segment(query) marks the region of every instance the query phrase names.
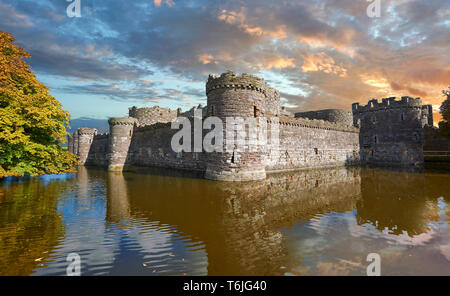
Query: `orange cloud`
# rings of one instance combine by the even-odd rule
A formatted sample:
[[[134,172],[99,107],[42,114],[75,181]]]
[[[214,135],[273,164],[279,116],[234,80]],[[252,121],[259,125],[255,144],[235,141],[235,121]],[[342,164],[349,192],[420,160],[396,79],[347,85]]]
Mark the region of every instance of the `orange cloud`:
[[[266,60],[264,65],[264,69],[273,69],[271,68],[278,69],[295,67],[295,62],[293,58],[284,58],[279,56],[275,56]]]
[[[375,75],[367,74],[361,74],[360,77],[363,83],[364,83],[371,86],[384,89],[388,89],[390,86],[390,85],[387,79],[383,77]]]
[[[302,71],[305,73],[310,72],[316,72],[321,71],[325,73],[332,74],[330,73],[337,75],[344,78],[347,74],[347,70],[343,67],[336,64],[333,58],[329,56],[326,53],[322,52],[320,53],[308,54],[302,55],[303,59]]]
[[[214,57],[212,55],[204,54],[203,54],[198,56],[198,61],[202,63],[203,64],[208,64],[212,63],[217,64],[219,63],[216,61],[214,61]]]
[[[280,39],[284,39],[287,35],[285,30],[283,26],[277,26],[272,30],[264,30],[262,27],[248,24],[246,10],[243,6],[239,11],[233,11],[224,9],[219,13],[218,19],[223,21],[228,24],[235,25],[240,29],[250,35],[257,36],[262,36],[264,35],[273,38]]]

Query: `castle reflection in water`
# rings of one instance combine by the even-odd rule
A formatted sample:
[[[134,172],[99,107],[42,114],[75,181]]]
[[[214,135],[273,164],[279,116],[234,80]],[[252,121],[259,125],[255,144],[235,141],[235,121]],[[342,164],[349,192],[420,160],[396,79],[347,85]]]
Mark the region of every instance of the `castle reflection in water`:
[[[32,205],[37,212],[34,219],[58,220],[57,213],[61,215],[62,223],[52,223],[53,228],[41,230],[55,238],[44,249],[48,252],[34,255],[43,257],[43,266],[24,255],[23,264],[30,264],[28,271],[10,267],[9,273],[58,274],[63,263],[64,253],[79,250],[89,259],[85,266],[86,274],[198,274],[221,275],[334,274],[364,274],[365,255],[374,251],[383,253],[385,260],[384,271],[389,273],[390,265],[394,266],[392,273],[406,271],[435,274],[449,274],[450,244],[448,225],[450,197],[450,173],[406,172],[382,169],[352,168],[319,169],[271,174],[263,181],[228,183],[211,181],[176,171],[108,172],[81,168],[73,178],[46,182],[32,180],[18,184],[12,182],[1,187],[5,201],[14,202],[15,190],[32,195],[58,182],[58,190],[51,190],[55,200],[52,207]],[[1,235],[10,237],[11,245],[4,244],[0,253],[0,264],[13,264],[10,256],[24,251],[16,246],[21,239],[20,230],[8,233],[8,205],[0,203],[0,222],[4,225]],[[65,214],[68,208],[79,214]],[[4,250],[16,247],[16,251],[8,253]],[[409,263],[403,260],[405,255],[410,257]],[[34,237],[37,242],[46,235]],[[87,213],[79,209],[90,209]]]

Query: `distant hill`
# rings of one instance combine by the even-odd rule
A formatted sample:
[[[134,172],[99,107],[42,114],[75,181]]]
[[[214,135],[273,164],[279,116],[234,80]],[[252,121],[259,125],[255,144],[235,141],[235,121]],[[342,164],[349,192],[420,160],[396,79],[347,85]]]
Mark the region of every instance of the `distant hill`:
[[[71,133],[75,132],[78,128],[86,127],[89,128],[95,128],[97,129],[99,134],[102,133],[109,132],[109,125],[107,121],[107,119],[97,119],[85,117],[79,117],[81,118],[73,119],[70,123],[71,129],[68,129],[68,132]]]

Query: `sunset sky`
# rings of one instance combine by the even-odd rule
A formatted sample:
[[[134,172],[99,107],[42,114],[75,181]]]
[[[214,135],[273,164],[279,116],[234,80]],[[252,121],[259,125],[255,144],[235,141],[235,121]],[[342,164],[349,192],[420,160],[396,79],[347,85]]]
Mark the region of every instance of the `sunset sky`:
[[[372,98],[408,95],[420,98],[437,109],[444,98],[440,92],[450,86],[450,0],[382,0],[380,17],[368,18],[366,10],[370,3],[365,0],[234,1],[190,0],[161,0],[119,1],[81,0],[81,17],[68,17],[65,10],[70,3],[64,0],[0,0],[0,29],[10,33],[17,39],[17,44],[25,48],[32,56],[28,61],[39,80],[51,88],[51,92],[75,118],[86,117],[101,119],[113,116],[127,116],[128,106],[155,106],[188,109],[200,103],[206,104],[205,83],[209,73],[219,74],[229,69],[261,76],[273,87],[280,91],[283,105],[294,111],[333,108],[350,109],[353,102],[365,103]]]

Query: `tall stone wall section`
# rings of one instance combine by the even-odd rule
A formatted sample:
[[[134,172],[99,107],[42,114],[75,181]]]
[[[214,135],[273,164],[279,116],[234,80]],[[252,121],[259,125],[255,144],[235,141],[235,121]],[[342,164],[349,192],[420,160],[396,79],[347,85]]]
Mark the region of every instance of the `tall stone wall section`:
[[[348,165],[359,165],[359,130],[355,127],[319,120],[312,120],[300,118],[293,118],[281,117],[279,120],[279,145],[272,145],[269,143],[265,162],[267,171],[279,171],[303,168],[339,166]],[[272,119],[269,120],[268,129],[272,130],[272,124],[278,124]]]
[[[374,99],[369,101],[366,106],[361,106],[356,102],[352,106],[354,125],[360,127],[360,131],[361,163],[385,166],[404,166],[419,165],[423,164],[423,148],[424,138],[423,127],[430,122],[429,108],[422,105],[421,99],[404,96],[399,101],[394,97],[382,99],[381,103]]]
[[[135,166],[172,168],[199,171],[205,171],[205,154],[201,152],[194,152],[193,146],[194,144],[193,140],[194,138],[193,131],[191,131],[191,152],[176,152],[172,150],[171,142],[173,135],[180,130],[175,129],[171,129],[171,123],[158,123],[151,126],[139,127],[135,128],[134,133],[132,137],[128,154],[127,164]],[[191,125],[193,128],[193,121],[191,118]]]

